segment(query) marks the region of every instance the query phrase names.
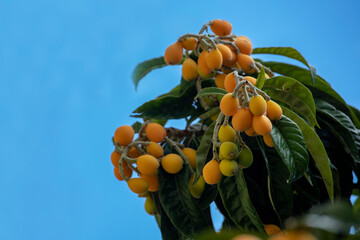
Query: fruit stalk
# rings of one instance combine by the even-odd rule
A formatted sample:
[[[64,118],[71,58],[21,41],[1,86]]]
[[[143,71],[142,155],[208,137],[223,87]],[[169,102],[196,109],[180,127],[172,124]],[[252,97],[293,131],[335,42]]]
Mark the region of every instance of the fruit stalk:
[[[123,170],[122,163],[124,159],[128,152],[129,148],[125,147],[125,148],[120,158],[119,163],[119,168],[120,174],[125,181],[127,182],[129,179],[125,175]]]
[[[218,133],[219,129],[222,124],[224,118],[224,114],[220,112],[220,113],[216,121],[214,128],[214,130],[212,138],[213,150],[213,158],[219,161],[219,157],[216,150],[218,141],[217,142]]]
[[[200,104],[201,106],[205,111],[209,109],[209,107],[203,99],[202,97],[199,97]],[[196,81],[196,87],[198,93],[202,88],[201,86],[202,78],[199,76]]]
[[[128,167],[134,171],[135,171],[139,176],[140,174],[139,170],[130,163],[129,165],[128,163]]]
[[[236,54],[240,54],[240,50],[239,49],[234,42],[230,41],[228,41],[222,40],[216,37],[214,41],[217,43],[220,43],[232,46],[235,50]],[[231,37],[230,39],[232,39]]]
[[[232,94],[233,97],[238,97],[239,91],[241,87],[245,84],[246,84],[246,81],[240,81],[235,88]],[[240,77],[243,78],[240,76],[238,76],[236,72],[234,72],[236,78],[238,79],[238,77]]]
[[[199,32],[199,34],[202,34],[206,29],[207,31],[208,26],[210,25],[212,21],[209,21],[203,25]]]
[[[238,131],[235,131],[235,134],[238,141],[242,148],[245,146],[246,146],[246,144],[243,140],[241,136]]]
[[[256,66],[260,69],[263,68],[264,68],[265,72],[271,77],[274,77],[274,74],[270,68],[265,66],[259,62],[257,62],[255,61]]]

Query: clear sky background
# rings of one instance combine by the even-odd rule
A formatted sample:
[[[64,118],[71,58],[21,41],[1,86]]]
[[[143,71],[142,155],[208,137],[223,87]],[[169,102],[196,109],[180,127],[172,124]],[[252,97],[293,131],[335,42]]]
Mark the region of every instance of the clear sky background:
[[[181,70],[178,66],[165,68],[152,72],[141,82],[136,93],[130,78],[132,70],[138,62],[163,55],[165,49],[181,35],[190,32],[197,32],[206,21],[218,18],[230,21],[236,34],[248,36],[252,41],[254,47],[277,46],[292,46],[299,50],[320,75],[330,82],[348,103],[360,108],[359,79],[358,75],[360,52],[360,1],[225,1],[167,1],[69,0],[55,1],[39,0],[27,1],[1,0],[0,8],[0,239],[160,239],[160,233],[152,216],[147,215],[143,209],[144,199],[140,199],[128,189],[126,184],[115,179],[109,156],[113,149],[111,137],[118,126],[133,123],[134,119],[128,117],[137,106],[169,90],[179,83]],[[220,217],[215,213],[215,223],[220,225]],[[172,122],[177,127],[183,127],[183,122]],[[279,59],[268,55],[265,59]]]

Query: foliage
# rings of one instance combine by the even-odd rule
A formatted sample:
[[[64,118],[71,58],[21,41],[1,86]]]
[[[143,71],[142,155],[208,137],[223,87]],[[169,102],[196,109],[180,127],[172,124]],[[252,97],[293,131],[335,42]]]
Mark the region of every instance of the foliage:
[[[360,174],[360,115],[357,109],[347,104],[343,99],[316,71],[296,49],[288,47],[254,48],[252,54],[275,54],[298,60],[309,69],[280,62],[265,62],[260,59],[255,59],[254,72],[246,72],[244,67],[214,69],[211,74],[202,75],[192,80],[184,79],[171,91],[143,104],[133,111],[133,116],[145,119],[145,123],[136,122],[133,126],[139,136],[130,147],[136,146],[145,153],[147,134],[142,133],[149,121],[158,121],[165,122],[170,119],[185,119],[188,127],[184,130],[168,128],[166,132],[167,136],[161,143],[165,153],[178,153],[187,165],[175,174],[167,173],[160,165],[159,172],[159,191],[150,193],[156,205],[156,215],[163,239],[230,239],[241,232],[256,234],[261,238],[267,237],[264,225],[274,224],[283,229],[307,229],[320,239],[343,239],[348,238],[350,227],[355,227],[358,231],[360,200],[355,201],[354,212],[349,197],[354,193],[358,194],[359,184],[353,184],[353,172],[359,180]],[[206,182],[204,166],[212,159],[220,161],[222,153],[218,151],[219,143],[217,137],[220,125],[230,124],[232,117],[222,115],[221,97],[229,93],[214,80],[216,74],[235,74],[237,86],[232,96],[239,97],[241,107],[249,108],[249,98],[259,93],[267,100],[271,99],[280,105],[283,113],[281,118],[271,121],[272,129],[270,134],[273,148],[259,136],[252,137],[237,130],[235,143],[242,149],[246,145],[250,148],[253,155],[253,164],[248,168],[240,169],[231,177],[222,176],[220,181],[215,185],[206,184],[200,197],[196,199],[188,188],[204,176]],[[194,37],[198,42],[197,48],[192,51],[185,50],[185,59],[190,58],[200,66],[202,52],[210,50],[214,48],[210,40],[213,35],[201,33],[209,26],[215,26],[215,20],[206,24],[198,35],[192,34],[180,37],[178,43]],[[150,71],[167,66],[168,49],[164,57],[151,59],[138,65],[132,75],[136,87],[144,76]],[[209,206],[214,201],[224,217],[223,228],[220,235],[214,233]],[[181,152],[182,147],[189,147],[196,150],[196,168],[192,168],[190,158]],[[123,174],[122,161],[132,164],[136,163],[136,158],[122,156],[119,161],[119,172]],[[257,78],[255,86],[243,80],[245,75]],[[126,155],[128,146],[119,146],[114,142],[117,151]],[[224,38],[215,35],[213,42],[226,45]],[[246,82],[240,95],[235,94],[241,87],[241,82]],[[194,173],[194,183],[188,182]],[[288,221],[289,217],[296,217],[296,220]],[[175,64],[181,64],[184,60],[181,55],[181,61]],[[348,239],[357,239],[355,234]],[[331,227],[331,223],[336,223],[336,227]]]

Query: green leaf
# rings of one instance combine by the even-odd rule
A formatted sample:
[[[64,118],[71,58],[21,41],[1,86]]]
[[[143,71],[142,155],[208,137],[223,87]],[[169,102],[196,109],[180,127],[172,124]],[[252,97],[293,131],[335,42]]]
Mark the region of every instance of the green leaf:
[[[257,78],[255,86],[260,89],[262,89],[263,85],[264,85],[265,77],[265,71],[263,66]]]
[[[329,159],[325,148],[320,138],[312,128],[308,126],[308,124],[300,117],[298,115],[287,108],[282,106],[283,114],[287,116],[297,124],[300,129],[302,133],[308,150],[313,158],[325,184],[330,200],[333,201],[334,197],[334,185],[332,173],[331,171]]]
[[[193,84],[194,81],[189,81],[185,80],[182,76],[180,86],[180,93],[187,89],[191,84]]]
[[[322,99],[332,104],[338,109],[342,111],[350,117],[351,117],[356,127],[360,129],[360,121],[356,117],[356,116],[340,95],[331,87],[329,83],[324,80],[324,79],[317,75],[316,78],[315,87],[313,84],[310,71],[300,67],[293,65],[284,63],[276,62],[263,62],[264,65],[271,68],[271,70],[282,75],[294,78],[302,83],[308,87],[311,91],[314,97]]]
[[[155,69],[164,67],[168,65],[165,62],[164,57],[159,57],[157,58],[149,59],[149,60],[139,63],[135,68],[132,74],[132,80],[135,86],[135,89],[137,89],[137,87],[141,79],[147,75],[150,72]]]
[[[202,173],[203,168],[206,162],[209,151],[211,147],[211,141],[214,130],[215,124],[217,122],[213,122],[206,130],[201,140],[200,145],[197,150],[196,153],[196,158],[197,162],[196,169],[195,182],[197,181]]]
[[[266,167],[268,172],[268,190],[269,198],[271,202],[273,207],[279,218],[281,225],[283,225],[284,221],[288,218],[293,215],[293,191],[291,185],[287,180],[287,176],[290,174],[286,166],[280,157],[277,153],[273,148],[266,148],[260,138],[256,137],[257,142],[265,162]]]
[[[202,194],[200,199],[198,199],[198,203],[201,209],[204,210],[209,207],[212,202],[216,199],[218,192],[217,186],[211,185],[206,184],[205,187],[203,194]]]
[[[132,124],[132,128],[133,128],[135,133],[138,133],[142,125],[143,124],[138,121],[136,121],[136,122]]]
[[[265,80],[263,88],[264,90],[270,97],[282,102],[290,106],[290,108],[297,112],[306,118],[312,127],[317,125],[316,117],[316,109],[312,94],[310,90],[301,83],[295,79],[288,77],[279,76]]]
[[[191,84],[185,91],[180,94],[176,94],[175,92],[170,92],[167,94],[158,97],[153,100],[147,102],[142,105],[132,112],[136,114],[131,116],[136,117],[148,118],[165,119],[178,119],[186,117],[191,114],[195,111],[195,107],[193,105],[193,99],[196,93],[195,83]]]
[[[355,116],[359,119],[360,119],[360,111],[356,108],[350,105],[348,105],[353,112]]]
[[[170,219],[173,225],[181,232],[186,236],[190,237],[200,231],[209,230],[212,228],[212,224],[208,222],[201,209],[194,198],[191,195],[188,187],[189,175],[187,169],[183,168],[179,173],[175,174],[170,174],[161,169],[159,175],[159,196],[161,204],[167,215]]]
[[[152,117],[151,122],[157,123],[163,126],[165,126],[165,124],[166,124],[168,120],[166,119],[157,119],[153,118]]]
[[[199,120],[198,124],[205,125],[211,125],[212,121],[213,122],[210,117],[211,117],[214,115],[215,115],[214,117],[217,117],[220,111],[219,107],[213,107],[207,111],[205,111],[201,106],[199,107],[198,107],[196,112],[190,116],[188,120],[187,119],[187,124],[188,126],[193,123],[196,119],[200,119],[200,122]],[[197,103],[199,103],[198,101]]]
[[[218,184],[218,190],[222,199],[223,204],[232,221],[237,225],[237,227],[243,230],[254,230],[263,233],[264,231],[263,225],[256,211],[251,202],[246,183],[244,176],[243,170],[239,170],[235,176],[231,177],[227,177],[223,176],[221,180]]]
[[[312,66],[308,64],[308,63],[302,55],[295,49],[291,47],[270,47],[266,48],[254,48],[252,54],[271,54],[285,56],[299,61],[306,65],[309,69],[311,74],[313,85],[315,85],[316,81],[316,69]]]
[[[353,207],[354,211],[356,214],[360,214],[360,197],[358,196],[356,201],[354,202]]]
[[[356,108],[350,105],[347,105],[350,111],[350,114],[354,124],[356,127],[356,128],[360,129],[360,125],[356,124],[359,123],[360,123],[360,111]]]
[[[309,161],[308,153],[307,151],[305,142],[302,134],[296,123],[291,120],[283,115],[276,125],[275,123],[271,132],[271,137],[274,143],[276,150],[286,165],[290,173],[288,180],[293,181],[298,179],[305,174],[308,167]]]
[[[161,205],[159,198],[158,192],[151,192],[151,197],[152,197],[156,207],[157,214],[155,217],[161,232],[162,238],[162,239],[167,240],[180,240],[182,239],[182,235],[174,226]]]
[[[211,109],[204,113],[197,117],[201,119],[206,119],[214,115],[214,114],[218,114],[216,113],[220,112],[220,108],[219,107],[215,107]]]
[[[222,96],[228,93],[227,92],[227,91],[223,89],[215,87],[207,87],[209,88],[205,88],[201,89],[195,97],[195,99],[196,99],[200,97],[211,95],[222,95]]]
[[[353,163],[354,161],[351,155],[347,153],[345,148],[337,135],[335,128],[336,123],[319,112],[318,115],[318,119],[321,129],[316,129],[317,133],[324,145],[328,156],[330,160],[330,166],[332,170],[334,182],[334,192],[335,198],[342,197],[349,198],[352,192],[353,186],[353,172],[352,168],[354,165]]]
[[[173,90],[166,94],[161,95],[153,100],[145,103],[132,112],[136,114],[130,115],[133,117],[151,118],[162,119],[177,119],[184,118],[193,114],[197,111],[194,106],[194,98],[197,92],[194,80],[184,91],[180,91],[180,85],[174,88]],[[206,88],[214,85],[214,80],[204,80],[201,87]]]
[[[340,141],[343,145],[347,153],[349,153],[356,162],[360,163],[359,151],[360,147],[356,145],[356,143],[360,144],[356,139],[359,137],[359,132],[356,128],[351,120],[346,114],[341,111],[337,109],[331,104],[319,99],[315,99],[316,106],[318,112],[322,114],[326,117],[325,119],[321,118],[326,126],[327,125],[329,129],[333,134],[337,136]],[[327,117],[330,121],[326,120]]]
[[[285,56],[299,61],[303,63],[307,66],[308,66],[308,64],[304,57],[295,49],[291,47],[268,47],[264,48],[254,48],[252,54],[271,54]]]
[[[171,222],[171,221],[164,211],[160,214],[160,222],[161,224],[160,229],[162,237],[163,240],[181,240],[182,238],[182,234],[175,228]]]

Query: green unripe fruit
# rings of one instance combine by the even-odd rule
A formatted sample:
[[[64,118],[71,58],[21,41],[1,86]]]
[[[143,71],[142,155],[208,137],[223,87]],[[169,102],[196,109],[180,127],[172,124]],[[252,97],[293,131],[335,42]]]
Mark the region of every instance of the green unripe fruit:
[[[228,142],[234,142],[236,137],[234,129],[229,125],[222,125],[219,130],[218,135],[218,137],[221,143]]]
[[[194,185],[195,175],[192,175],[189,181],[189,188],[191,195],[195,198],[200,198],[201,196],[204,191],[205,185],[205,181],[203,177],[204,176],[200,176],[197,182]]]
[[[148,214],[153,215],[157,214],[156,213],[156,210],[154,202],[152,198],[150,197],[152,196],[148,196],[147,198],[146,196],[145,205],[145,210]]]
[[[223,159],[235,159],[238,154],[238,148],[236,144],[232,142],[225,142],[221,144],[220,149],[220,158]]]
[[[237,173],[239,168],[237,163],[233,160],[232,160],[225,159],[221,161],[219,166],[220,168],[221,173],[225,176],[232,177],[230,176],[234,176]]]
[[[244,146],[241,150],[238,156],[238,163],[239,165],[242,169],[247,168],[253,163],[253,156],[252,152],[248,146]]]

